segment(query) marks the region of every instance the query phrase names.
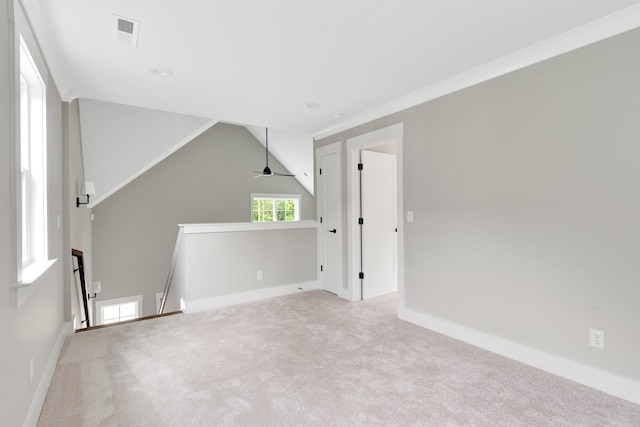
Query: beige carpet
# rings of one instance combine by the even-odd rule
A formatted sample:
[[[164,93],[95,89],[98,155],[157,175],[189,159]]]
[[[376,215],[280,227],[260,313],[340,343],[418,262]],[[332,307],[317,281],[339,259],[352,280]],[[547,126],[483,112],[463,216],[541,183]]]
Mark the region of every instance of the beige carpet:
[[[66,340],[38,425],[44,426],[311,426],[352,425],[359,426],[640,426],[640,407],[396,319],[395,295],[352,304],[322,291],[313,291],[202,313],[178,315],[76,334]]]

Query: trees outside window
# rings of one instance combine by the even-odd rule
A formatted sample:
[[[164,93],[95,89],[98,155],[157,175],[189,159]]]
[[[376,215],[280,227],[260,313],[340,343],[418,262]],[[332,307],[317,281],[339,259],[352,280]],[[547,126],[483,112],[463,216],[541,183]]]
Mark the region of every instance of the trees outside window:
[[[295,221],[299,221],[300,199],[300,195],[264,195],[252,194],[252,218],[253,222]]]

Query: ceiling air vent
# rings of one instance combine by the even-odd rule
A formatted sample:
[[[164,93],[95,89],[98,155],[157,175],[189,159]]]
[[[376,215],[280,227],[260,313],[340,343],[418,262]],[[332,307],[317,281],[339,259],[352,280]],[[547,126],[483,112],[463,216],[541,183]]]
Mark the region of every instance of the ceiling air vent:
[[[139,25],[139,21],[115,15],[113,15],[116,24],[115,39],[118,43],[133,47],[137,47]]]

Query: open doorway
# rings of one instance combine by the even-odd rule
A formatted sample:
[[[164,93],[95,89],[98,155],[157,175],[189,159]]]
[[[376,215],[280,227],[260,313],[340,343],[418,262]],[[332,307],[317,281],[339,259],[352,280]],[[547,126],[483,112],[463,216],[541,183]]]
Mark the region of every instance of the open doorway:
[[[348,236],[348,286],[351,293],[350,299],[355,300],[371,298],[397,291],[399,303],[403,295],[403,254],[402,147],[403,123],[355,137],[347,140]]]

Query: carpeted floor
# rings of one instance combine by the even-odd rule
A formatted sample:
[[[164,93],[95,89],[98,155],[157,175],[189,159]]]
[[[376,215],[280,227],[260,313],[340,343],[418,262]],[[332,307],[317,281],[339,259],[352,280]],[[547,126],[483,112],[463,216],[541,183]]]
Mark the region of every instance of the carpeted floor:
[[[200,313],[178,315],[80,333],[67,338],[39,421],[38,426],[320,426],[343,425],[366,426],[640,426],[640,406],[602,393],[396,319],[395,295],[353,304],[319,290]]]

